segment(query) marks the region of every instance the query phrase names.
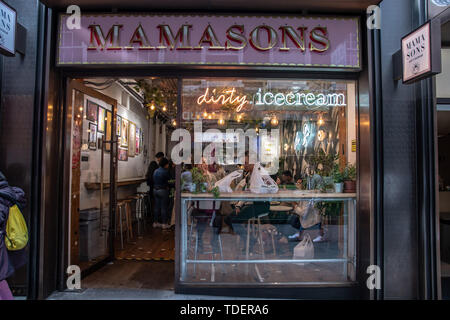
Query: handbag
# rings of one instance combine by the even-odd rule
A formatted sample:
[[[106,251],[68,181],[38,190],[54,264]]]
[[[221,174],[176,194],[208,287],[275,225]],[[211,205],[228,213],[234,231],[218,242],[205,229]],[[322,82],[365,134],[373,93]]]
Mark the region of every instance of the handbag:
[[[314,247],[313,243],[309,234],[306,234],[303,239],[294,249],[293,259],[295,260],[308,259],[313,259],[314,257]],[[301,263],[297,265],[303,265],[305,264]]]
[[[306,201],[301,202],[301,205],[297,206],[294,211],[294,213],[295,213],[299,216],[301,225],[304,229],[307,229],[321,222],[321,216],[319,210],[315,207],[314,200],[309,200],[311,201],[305,202]]]

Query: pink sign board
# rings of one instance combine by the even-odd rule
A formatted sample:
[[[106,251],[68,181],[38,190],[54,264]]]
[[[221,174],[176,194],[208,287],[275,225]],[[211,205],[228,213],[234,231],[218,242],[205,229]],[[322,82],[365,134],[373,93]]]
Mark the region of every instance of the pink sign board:
[[[215,15],[163,15],[141,14],[91,14],[81,16],[81,29],[70,23],[74,20],[69,15],[61,15],[60,20],[57,65],[64,66],[117,64],[122,65],[186,65],[261,66],[285,66],[358,70],[361,68],[359,18],[355,17],[266,16],[236,15],[231,16]]]

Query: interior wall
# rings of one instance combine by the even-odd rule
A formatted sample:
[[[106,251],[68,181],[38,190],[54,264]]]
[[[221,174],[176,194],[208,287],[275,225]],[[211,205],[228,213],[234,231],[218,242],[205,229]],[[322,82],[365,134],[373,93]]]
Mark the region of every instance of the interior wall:
[[[115,83],[107,89],[98,91],[115,99],[119,102],[118,107],[118,115],[136,124],[136,128],[142,128],[144,132],[144,146],[143,152],[133,157],[128,157],[128,161],[118,161],[118,181],[144,179],[149,161],[148,155],[149,129],[149,122],[146,111],[142,106],[142,104],[133,98],[119,85]],[[96,207],[99,207],[99,191],[90,191],[86,189],[84,182],[100,182],[101,172],[101,150],[97,148],[97,150],[89,150],[82,151],[82,156],[88,156],[88,161],[82,162],[81,173],[81,193],[80,210]],[[104,182],[109,182],[110,152],[104,152]],[[106,109],[111,111],[112,107],[101,100],[85,95],[84,102],[84,112],[87,112],[86,103],[88,99]],[[118,187],[118,198],[124,197],[136,191],[136,185],[132,186],[122,187]],[[88,142],[88,136],[89,120],[83,119],[83,144]],[[124,99],[126,105],[121,105],[123,92],[128,95],[129,99]],[[104,199],[109,199],[109,190],[104,190]],[[97,138],[100,138],[103,134],[97,132]]]
[[[437,98],[450,98],[450,48],[444,48],[441,50],[442,60],[442,73],[438,74],[436,77],[436,92]]]

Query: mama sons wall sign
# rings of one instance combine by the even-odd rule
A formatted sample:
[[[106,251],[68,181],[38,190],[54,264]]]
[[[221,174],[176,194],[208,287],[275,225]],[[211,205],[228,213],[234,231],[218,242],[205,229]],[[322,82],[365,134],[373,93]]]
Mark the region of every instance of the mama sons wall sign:
[[[102,15],[85,15],[81,17],[81,29],[68,30],[66,23],[69,15],[61,15],[58,48],[58,65],[104,64],[171,65],[248,65],[322,67],[346,69],[360,69],[359,18],[334,17],[248,16],[182,15],[122,15],[104,14]]]

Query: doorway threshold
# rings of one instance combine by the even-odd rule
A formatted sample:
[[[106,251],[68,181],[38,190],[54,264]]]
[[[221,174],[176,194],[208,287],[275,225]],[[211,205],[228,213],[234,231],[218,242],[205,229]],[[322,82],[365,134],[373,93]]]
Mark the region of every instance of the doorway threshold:
[[[259,298],[251,298],[229,297],[199,295],[177,294],[171,290],[145,289],[122,289],[100,288],[90,288],[78,293],[60,292],[56,292],[49,296],[46,300],[266,300]]]

